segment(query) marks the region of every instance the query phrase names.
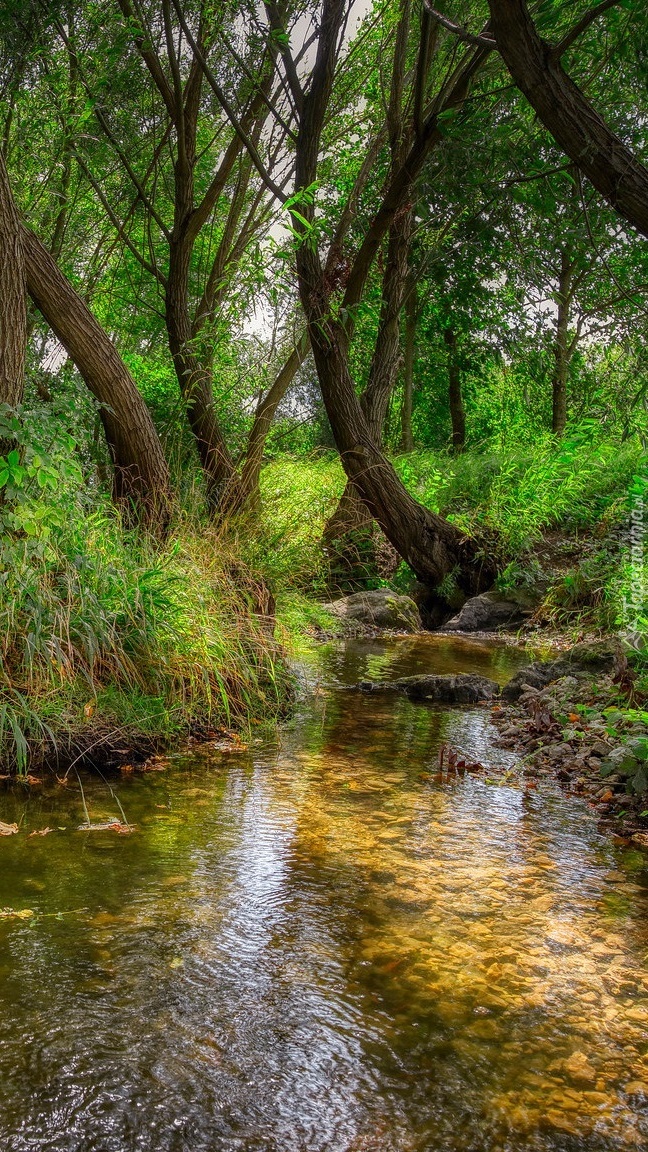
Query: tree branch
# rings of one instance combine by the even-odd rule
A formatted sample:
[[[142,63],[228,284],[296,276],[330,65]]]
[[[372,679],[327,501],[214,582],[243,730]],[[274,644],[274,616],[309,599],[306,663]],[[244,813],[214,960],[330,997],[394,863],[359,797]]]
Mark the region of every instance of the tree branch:
[[[619,4],[621,0],[602,0],[602,2],[587,11],[583,16],[563,38],[551,51],[551,55],[552,59],[559,59],[591,24],[595,20],[602,14],[611,8]]]

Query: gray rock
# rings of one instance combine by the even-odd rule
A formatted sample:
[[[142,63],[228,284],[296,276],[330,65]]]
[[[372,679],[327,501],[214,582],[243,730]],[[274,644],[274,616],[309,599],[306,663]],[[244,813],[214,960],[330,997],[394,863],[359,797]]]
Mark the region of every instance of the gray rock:
[[[392,592],[389,588],[352,594],[334,602],[324,605],[326,609],[341,620],[373,629],[384,629],[410,633],[420,631],[422,626],[418,608],[410,597]]]
[[[494,590],[466,600],[459,613],[443,626],[443,631],[462,631],[466,632],[491,631],[519,627],[532,615],[538,604],[538,597],[526,590],[515,590],[505,593]]]
[[[394,691],[402,693],[414,700],[428,700],[441,703],[460,704],[472,704],[493,699],[500,695],[500,685],[488,678],[473,674],[459,673],[444,675],[420,675],[400,678],[394,681],[382,682],[361,682],[359,686],[363,691]]]
[[[519,669],[503,688],[501,697],[508,701],[516,701],[528,688],[539,689],[546,687],[554,678],[553,662],[544,664],[540,663],[534,663]]]

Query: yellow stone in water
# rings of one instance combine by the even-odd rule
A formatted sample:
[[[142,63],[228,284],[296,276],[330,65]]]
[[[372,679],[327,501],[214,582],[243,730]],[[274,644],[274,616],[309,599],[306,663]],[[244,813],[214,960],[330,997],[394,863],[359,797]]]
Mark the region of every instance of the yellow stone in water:
[[[597,1073],[589,1061],[588,1057],[580,1051],[575,1051],[570,1057],[563,1061],[562,1068],[567,1075],[576,1083],[590,1084],[594,1085],[597,1079]]]
[[[630,1082],[624,1086],[624,1092],[629,1095],[639,1095],[648,1097],[648,1083],[636,1080]]]

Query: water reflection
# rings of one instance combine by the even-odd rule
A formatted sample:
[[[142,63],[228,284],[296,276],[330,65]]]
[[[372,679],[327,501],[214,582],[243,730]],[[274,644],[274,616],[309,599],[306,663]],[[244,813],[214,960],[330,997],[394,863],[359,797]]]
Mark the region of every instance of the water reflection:
[[[138,830],[131,836],[76,831],[84,816],[78,790],[45,789],[40,797],[12,790],[3,798],[0,819],[22,821],[26,832],[0,841],[0,906],[34,910],[31,920],[0,920],[0,990],[4,1035],[0,1058],[0,1130],[7,1149],[281,1152],[448,1152],[643,1148],[648,1140],[647,900],[639,853],[620,854],[598,835],[593,814],[576,802],[468,779],[439,787],[430,772],[440,741],[449,740],[476,756],[509,755],[491,748],[487,713],[469,709],[445,710],[337,690],[334,682],[471,668],[506,679],[520,654],[472,644],[407,640],[331,647],[320,654],[323,681],[333,686],[307,703],[276,748],[259,747],[235,760],[209,750],[176,759],[168,771],[121,781],[119,799]],[[114,801],[101,783],[84,781],[93,820],[114,817]],[[27,839],[26,830],[54,827],[48,837]]]

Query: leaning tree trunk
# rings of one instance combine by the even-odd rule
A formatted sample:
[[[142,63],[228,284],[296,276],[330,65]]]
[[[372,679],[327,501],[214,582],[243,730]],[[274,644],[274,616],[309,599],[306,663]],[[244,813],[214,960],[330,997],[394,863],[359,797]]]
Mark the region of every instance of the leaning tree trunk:
[[[32,232],[23,226],[21,232],[25,256],[27,287],[30,296],[78,369],[90,391],[100,403],[100,414],[114,466],[114,498],[127,506],[133,505],[142,521],[155,532],[163,532],[168,522],[171,500],[168,467],[150,413],[129,372],[108,336],[58,267],[47,250]]]
[[[466,417],[462,394],[461,375],[457,351],[457,342],[455,330],[448,328],[444,330],[444,341],[448,350],[447,358],[448,380],[448,393],[451,422],[451,441],[453,451],[458,454],[462,452],[465,446],[466,434]]]
[[[413,430],[412,426],[414,370],[416,351],[416,337],[418,314],[417,287],[415,279],[411,276],[406,293],[405,306],[405,322],[403,364],[403,394],[401,412],[401,450],[405,453],[412,452],[414,448]]]
[[[360,402],[370,434],[376,444],[381,445],[388,404],[395,385],[401,360],[400,337],[400,318],[408,276],[408,259],[413,220],[413,208],[409,208],[392,226],[389,233],[387,259],[383,278],[381,314],[367,385],[361,397]],[[325,525],[324,538],[333,581],[344,584],[360,584],[379,567],[378,553],[382,553],[380,533],[376,536],[373,517],[357,486],[349,478],[337,507]],[[386,569],[381,575],[389,574]]]
[[[370,435],[349,374],[346,354],[335,333],[328,332],[328,340],[312,326],[311,340],[326,409],[347,476],[360,492],[372,515],[378,522],[387,538],[424,584],[436,586],[453,573],[460,588],[467,594],[473,594],[492,578],[493,573],[487,560],[477,561],[476,545],[449,522],[426,509],[410,496],[390,463],[378,448]]]
[[[557,298],[558,307],[554,351],[554,369],[552,379],[552,432],[559,436],[563,434],[567,420],[567,381],[569,366],[569,344],[568,335],[571,307],[572,268],[568,251],[565,247],[561,252],[561,265]]]
[[[0,153],[0,402],[15,408],[23,399],[27,332],[26,297],[26,281],[21,226],[9,182],[4,159]],[[0,452],[4,455],[9,445],[0,440]]]
[[[586,97],[561,66],[560,59],[566,45],[560,43],[555,49],[539,36],[525,0],[489,0],[490,26],[500,52],[516,86],[522,91],[553,138],[613,208],[644,235],[648,237],[648,169],[610,129]],[[599,6],[590,9],[595,15]]]
[[[373,438],[356,392],[348,363],[349,328],[331,311],[331,286],[317,251],[308,243],[298,245],[296,257],[299,288],[324,403],[345,472],[394,547],[424,584],[435,586],[452,574],[461,590],[471,594],[492,577],[493,567],[477,546],[451,523],[423,507],[410,495]],[[379,208],[359,248],[347,280],[344,303],[348,310],[361,299],[368,273],[382,240],[408,201],[429,151],[441,137],[438,120],[439,111],[462,104],[473,77],[489,51],[481,46],[457,66],[441,102],[421,122],[406,158],[390,179]],[[309,189],[317,177],[318,158],[324,121],[333,86],[339,34],[346,8],[341,0],[323,0],[317,54],[309,87],[303,98],[297,143],[295,189]],[[313,218],[313,206],[305,203],[292,215],[293,227],[305,239]]]

